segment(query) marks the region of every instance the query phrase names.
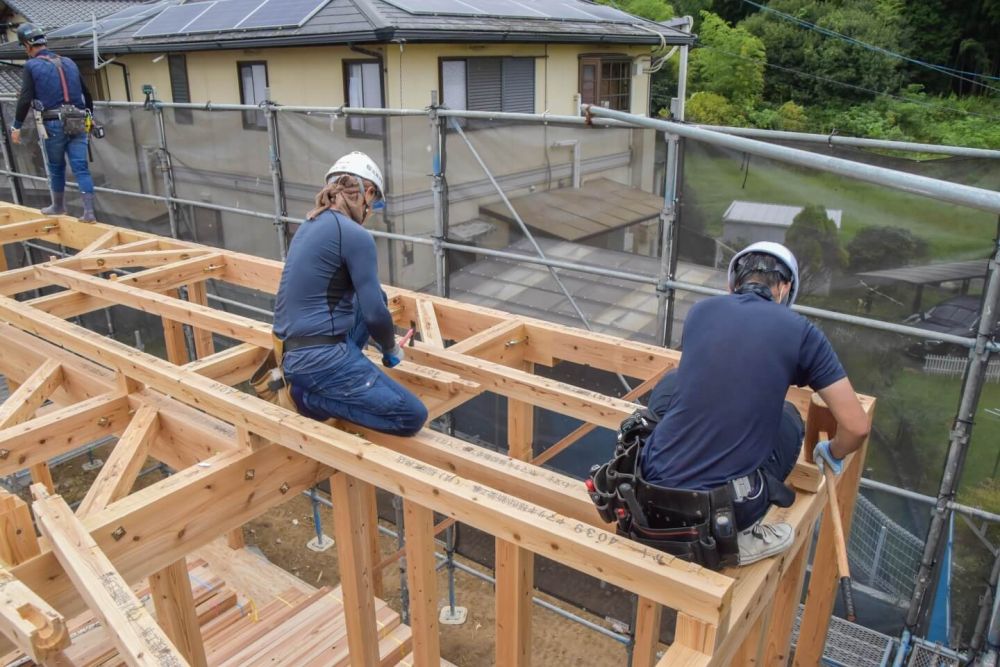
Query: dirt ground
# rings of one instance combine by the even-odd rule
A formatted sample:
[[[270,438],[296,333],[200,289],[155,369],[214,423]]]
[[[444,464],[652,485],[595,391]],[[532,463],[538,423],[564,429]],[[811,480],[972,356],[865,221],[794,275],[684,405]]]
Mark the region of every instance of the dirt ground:
[[[320,554],[307,549],[305,544],[315,536],[311,502],[307,497],[299,496],[244,526],[244,535],[248,546],[256,546],[273,562],[313,586],[336,586],[340,580],[335,547]],[[568,666],[625,665],[627,657],[624,645],[538,606],[534,606],[532,620],[532,652],[534,664]],[[456,604],[468,608],[468,620],[461,626],[440,626],[442,657],[461,667],[481,667],[494,664],[495,625],[493,585],[463,572],[456,570]],[[52,471],[57,491],[71,504],[82,499],[98,471],[86,471],[80,466],[88,461],[86,456],[55,466]],[[396,611],[400,611],[400,578],[398,566],[393,564],[384,570],[385,601]],[[604,619],[579,611],[539,592],[538,596],[608,628],[608,624]],[[438,576],[439,607],[448,604],[448,577],[443,567]],[[396,542],[384,534],[380,538],[383,557],[396,552]],[[136,488],[144,487],[163,478],[159,470],[140,477]],[[329,509],[321,506],[321,521],[327,535],[332,534],[332,516]],[[110,445],[95,449],[94,456],[105,460],[110,452]],[[477,564],[457,556],[459,561],[486,574],[493,574]],[[144,470],[156,464],[149,459]]]

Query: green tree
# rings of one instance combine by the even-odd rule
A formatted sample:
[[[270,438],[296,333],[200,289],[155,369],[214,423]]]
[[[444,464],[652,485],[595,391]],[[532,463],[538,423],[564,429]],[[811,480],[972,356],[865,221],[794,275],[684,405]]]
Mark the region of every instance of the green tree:
[[[734,126],[746,126],[746,119],[740,110],[725,97],[714,92],[696,92],[686,103],[686,119],[693,122],[711,125]]]
[[[883,92],[896,92],[903,82],[902,61],[873,51],[857,44],[852,39],[897,52],[901,49],[901,36],[905,31],[899,7],[891,1],[843,0],[839,2],[822,2],[818,0],[773,0],[767,7],[800,20],[801,24],[767,11],[761,11],[745,19],[740,25],[761,39],[772,63],[778,66],[768,73],[765,97],[775,103],[791,99],[799,103],[826,104],[837,101],[854,101],[872,98],[872,94],[858,89],[863,88]],[[845,37],[822,34],[822,30],[834,31]],[[849,88],[834,82],[842,82],[858,88]],[[809,28],[805,23],[814,24],[817,28]],[[793,71],[804,72],[810,76],[803,76]]]
[[[764,87],[764,72],[766,53],[763,42],[740,26],[732,27],[719,16],[704,11],[699,29],[699,40],[701,47],[694,50],[690,58],[691,87],[693,91],[714,93],[723,96],[734,104],[748,110],[754,107],[760,100]]]
[[[795,255],[799,263],[800,281],[804,292],[814,291],[829,283],[830,279],[846,265],[846,254],[841,244],[837,227],[828,216],[824,207],[816,205],[808,205],[795,217],[786,234],[785,242]]]
[[[928,245],[925,239],[915,236],[909,229],[893,226],[868,226],[861,229],[847,245],[850,270],[855,273],[904,266],[915,260],[926,257],[928,253]]]

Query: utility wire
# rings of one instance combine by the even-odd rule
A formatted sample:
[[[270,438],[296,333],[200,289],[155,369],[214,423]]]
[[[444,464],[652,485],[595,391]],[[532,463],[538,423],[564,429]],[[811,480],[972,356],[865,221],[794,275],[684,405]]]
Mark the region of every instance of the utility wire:
[[[903,102],[920,105],[934,110],[947,111],[958,114],[974,116],[996,121],[1000,121],[1000,116],[985,114],[954,107],[923,101],[841,81],[826,76],[809,73],[762,60],[747,57],[721,49],[702,44],[699,48],[711,50],[739,60],[763,65],[799,76],[818,80],[878,96],[884,96]]]
[[[794,23],[804,28],[816,31],[825,36],[836,38],[886,56],[902,60],[964,81],[996,92],[1000,92],[999,88],[966,77],[966,75],[993,80],[1000,81],[1000,77],[969,72],[931,63],[917,59],[871,44],[804,20],[751,0],[741,0],[745,3],[765,12],[773,14],[783,19]]]

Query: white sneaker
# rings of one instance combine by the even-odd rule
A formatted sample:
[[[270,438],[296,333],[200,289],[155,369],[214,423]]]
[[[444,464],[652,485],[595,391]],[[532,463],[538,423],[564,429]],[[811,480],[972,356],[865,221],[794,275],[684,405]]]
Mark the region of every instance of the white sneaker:
[[[760,521],[738,534],[739,558],[739,565],[744,566],[781,553],[791,547],[794,541],[794,528],[789,524],[785,523],[765,524]]]

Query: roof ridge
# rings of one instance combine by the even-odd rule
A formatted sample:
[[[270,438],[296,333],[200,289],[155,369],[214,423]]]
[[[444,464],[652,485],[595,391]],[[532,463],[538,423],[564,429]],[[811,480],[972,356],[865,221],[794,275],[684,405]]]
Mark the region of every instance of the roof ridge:
[[[388,21],[379,11],[373,2],[369,0],[349,0],[376,30],[391,27]]]

